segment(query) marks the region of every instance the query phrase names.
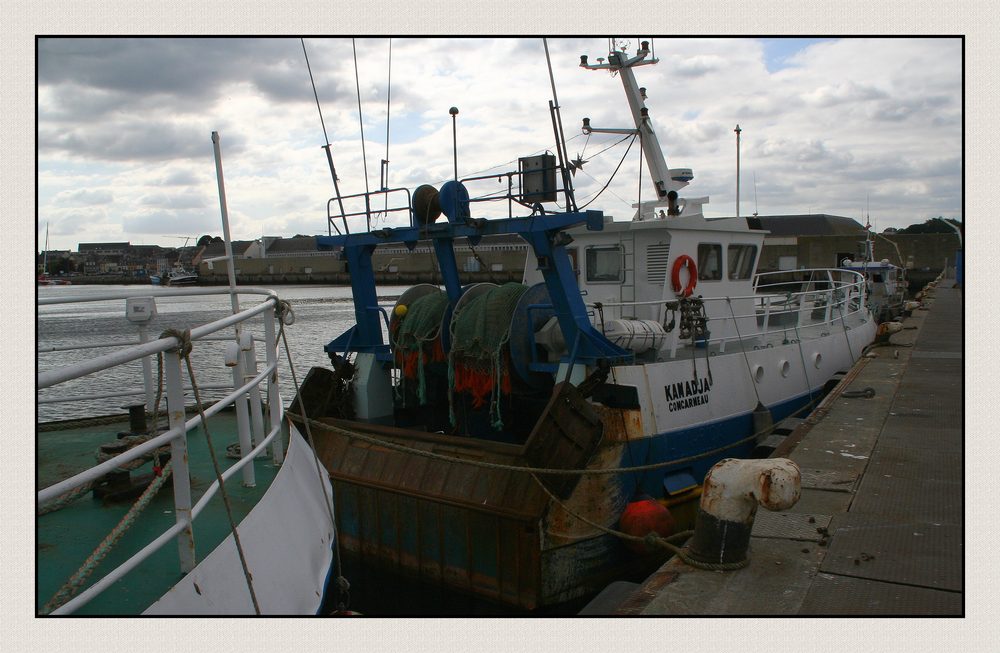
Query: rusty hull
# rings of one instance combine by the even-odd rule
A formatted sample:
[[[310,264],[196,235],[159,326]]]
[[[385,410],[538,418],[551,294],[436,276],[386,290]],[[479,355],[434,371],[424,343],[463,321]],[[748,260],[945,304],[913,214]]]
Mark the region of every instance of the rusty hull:
[[[312,422],[312,433],[319,457],[330,474],[334,490],[339,537],[343,548],[357,553],[364,562],[520,608],[533,609],[587,593],[606,578],[609,572],[609,547],[621,547],[615,540],[567,516],[527,473],[428,458],[419,453],[399,451],[351,437],[352,432],[453,458],[504,465],[559,469],[617,466],[621,451],[618,433],[602,446],[605,408],[588,403],[570,383],[555,386],[551,400],[523,446],[328,418]],[[548,489],[575,510],[613,526],[623,504],[613,476],[538,475]],[[549,530],[571,537],[552,537]]]

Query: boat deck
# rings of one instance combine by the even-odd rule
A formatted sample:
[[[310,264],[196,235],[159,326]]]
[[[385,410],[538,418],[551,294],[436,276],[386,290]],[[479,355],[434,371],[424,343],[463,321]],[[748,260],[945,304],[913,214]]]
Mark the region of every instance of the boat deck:
[[[36,608],[39,612],[126,514],[133,500],[106,504],[89,494],[61,509],[37,517],[37,569]],[[117,432],[128,431],[128,418],[125,414],[119,423],[77,424],[74,428],[55,430],[40,429],[37,435],[37,481],[39,487],[45,487],[92,466],[99,445],[115,441]],[[119,589],[110,589],[79,610],[77,614],[125,615],[138,614],[181,578],[177,545],[169,544],[132,570],[127,578],[142,578],[142,582],[118,583]],[[168,482],[87,580],[85,587],[92,584],[170,527],[175,521],[172,493]],[[259,457],[254,463],[257,484],[255,488],[243,487],[239,473],[226,482],[234,519],[238,522],[247,514],[270,484],[278,470],[270,457]],[[230,533],[221,495],[216,494],[193,524],[197,561],[203,559]],[[188,433],[188,448],[193,500],[197,501],[216,477],[202,428]],[[209,431],[222,468],[226,469],[236,461],[226,457],[225,448],[237,440],[236,415],[231,411],[224,411],[209,419]],[[151,473],[149,464],[132,473],[138,475]],[[166,428],[166,418],[161,418],[160,426]]]
[[[894,335],[889,346],[874,348],[877,358],[863,358],[809,419],[802,423],[773,455],[793,459],[802,471],[802,499],[785,513],[758,510],[751,542],[750,565],[736,572],[697,570],[673,559],[638,587],[611,586],[583,614],[646,615],[867,615],[913,615],[962,616],[965,603],[964,569],[963,394],[963,295],[948,278],[939,283],[928,311],[919,309],[903,323],[910,328]],[[874,388],[872,398],[848,398],[843,392]]]

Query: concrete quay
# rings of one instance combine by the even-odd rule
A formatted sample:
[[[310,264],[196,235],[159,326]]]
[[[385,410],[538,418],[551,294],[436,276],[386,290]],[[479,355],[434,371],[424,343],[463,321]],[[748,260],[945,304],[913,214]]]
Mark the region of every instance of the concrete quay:
[[[889,345],[874,347],[817,408],[773,454],[796,461],[802,473],[802,497],[796,505],[784,513],[758,510],[752,534],[749,566],[738,571],[699,571],[674,558],[624,597],[604,604],[601,613],[617,615],[792,616],[963,616],[965,612],[964,562],[965,556],[963,414],[963,296],[950,279],[941,280],[926,306],[904,320],[904,330],[892,336]],[[876,392],[871,398],[851,396],[869,387]]]

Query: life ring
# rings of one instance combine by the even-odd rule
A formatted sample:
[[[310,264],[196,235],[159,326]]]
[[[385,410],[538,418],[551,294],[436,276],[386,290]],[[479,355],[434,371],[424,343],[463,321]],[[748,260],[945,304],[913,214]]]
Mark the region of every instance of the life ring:
[[[696,265],[693,259],[687,255],[681,255],[676,259],[672,269],[671,279],[674,292],[679,294],[683,297],[688,297],[693,293],[698,278]],[[684,267],[688,268],[689,277],[686,285],[682,288],[680,280],[680,272]]]

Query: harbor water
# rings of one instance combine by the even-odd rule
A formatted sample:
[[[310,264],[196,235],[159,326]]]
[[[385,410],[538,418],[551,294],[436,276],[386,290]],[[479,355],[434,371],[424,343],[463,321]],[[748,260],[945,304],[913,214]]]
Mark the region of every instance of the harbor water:
[[[37,312],[37,364],[39,372],[114,351],[115,347],[99,347],[106,342],[138,342],[138,328],[126,320],[124,301],[96,301],[66,305],[39,306]],[[329,358],[322,347],[348,329],[355,321],[350,287],[340,286],[287,285],[271,287],[280,298],[290,303],[295,315],[295,323],[285,328],[285,335],[299,383],[313,366],[329,366]],[[157,315],[148,327],[149,339],[155,339],[166,329],[186,329],[222,318],[231,313],[230,300],[226,295],[188,297],[156,297]],[[142,390],[142,367],[138,360],[114,370],[81,378],[38,392],[39,400],[57,396],[110,393],[125,388]],[[205,390],[202,394],[204,401],[219,398],[231,391],[232,372],[223,365],[224,343],[217,341],[196,342],[191,357],[198,386],[229,384],[229,390]],[[142,403],[143,397],[139,394],[124,398],[38,404],[38,422],[122,413],[128,403]],[[91,297],[121,291],[138,292],[141,286],[98,286],[72,285],[38,287],[39,297]],[[282,398],[286,408],[294,398],[295,390],[286,353],[283,346],[279,352],[279,375]],[[379,302],[388,312],[406,287],[380,287]],[[240,299],[241,308],[248,308],[262,301],[259,295],[243,295]],[[263,340],[263,326],[255,323],[249,331]],[[83,349],[71,351],[52,350],[72,345],[84,345]],[[257,358],[263,362],[264,352],[258,347]],[[152,365],[155,383],[157,370],[155,359]]]

